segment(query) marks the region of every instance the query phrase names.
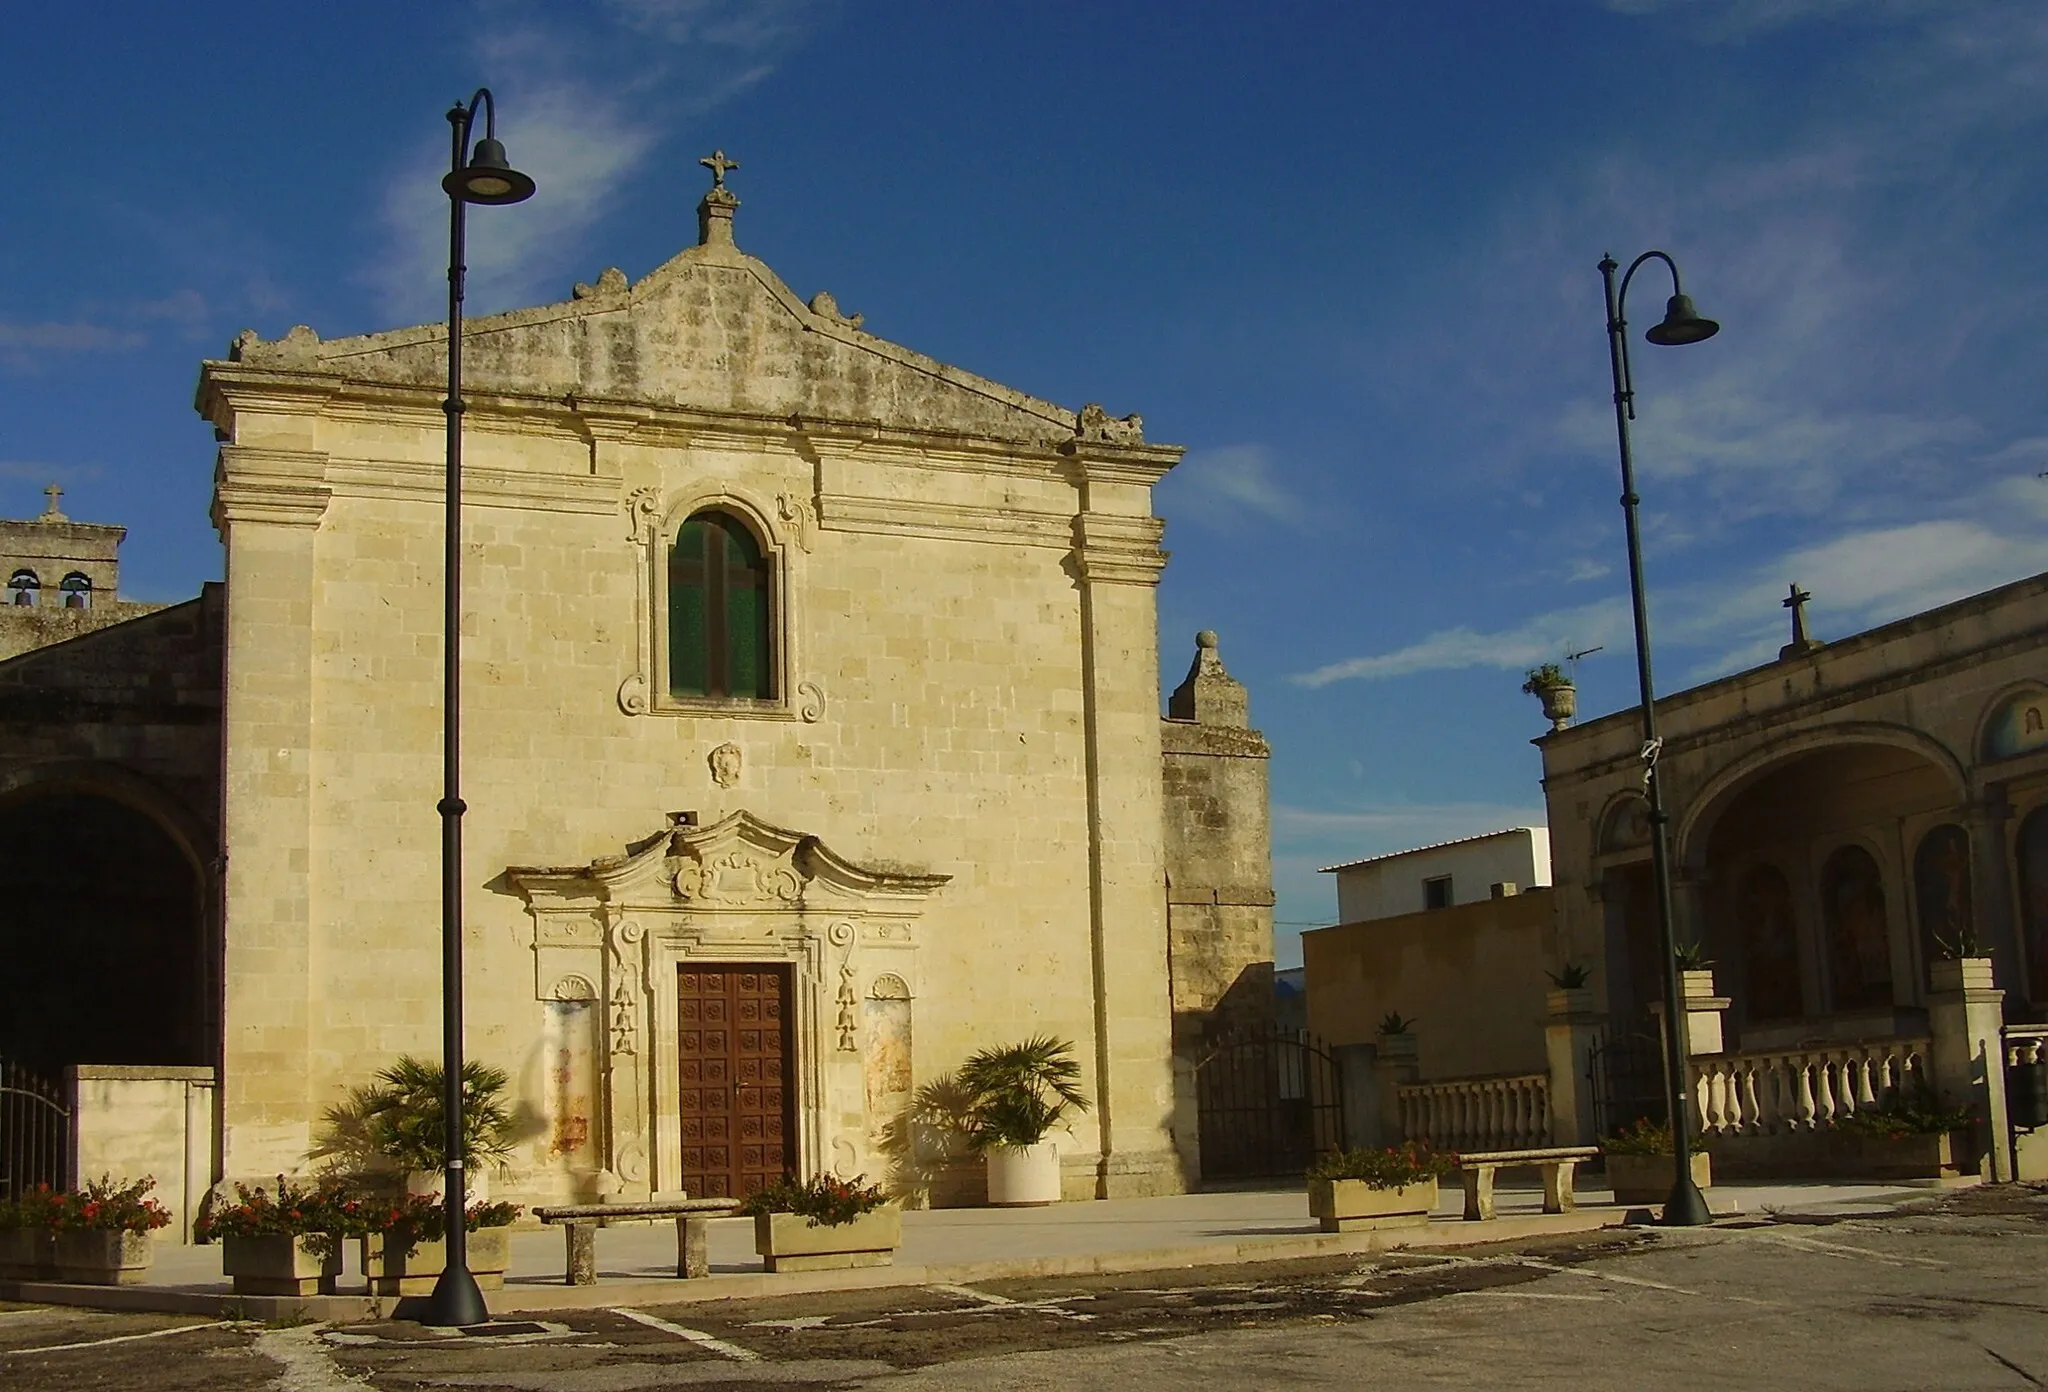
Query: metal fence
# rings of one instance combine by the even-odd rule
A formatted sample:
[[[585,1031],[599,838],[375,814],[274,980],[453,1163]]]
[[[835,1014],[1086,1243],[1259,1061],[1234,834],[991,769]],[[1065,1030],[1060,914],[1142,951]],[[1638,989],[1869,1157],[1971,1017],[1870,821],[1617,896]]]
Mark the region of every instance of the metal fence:
[[[1197,1094],[1202,1178],[1206,1180],[1231,1180],[1300,1175],[1317,1155],[1342,1148],[1344,1130],[1339,1066],[1328,1047],[1305,1031],[1275,1028],[1227,1037],[1216,1044],[1197,1065]]]
[[[1623,1031],[1610,1034],[1588,1051],[1588,1085],[1596,1136],[1610,1136],[1643,1119],[1664,1124],[1668,1109],[1665,1093],[1663,1044],[1659,1035],[1638,1031]]]
[[[8,1058],[0,1057],[0,1200],[10,1200],[40,1184],[63,1186],[70,1167],[70,1108],[65,1105],[66,1091],[59,1082],[45,1077]]]

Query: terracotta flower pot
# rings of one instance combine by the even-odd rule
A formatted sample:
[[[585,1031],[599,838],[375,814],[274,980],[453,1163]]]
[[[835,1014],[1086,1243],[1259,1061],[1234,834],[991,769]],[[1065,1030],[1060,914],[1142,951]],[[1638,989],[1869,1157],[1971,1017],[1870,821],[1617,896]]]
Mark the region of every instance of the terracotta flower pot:
[[[148,1233],[87,1230],[56,1231],[53,1245],[54,1279],[62,1282],[95,1285],[137,1285],[145,1279],[153,1258],[153,1237]]]
[[[1308,1194],[1310,1215],[1319,1219],[1323,1232],[1346,1232],[1426,1224],[1438,1200],[1438,1181],[1433,1178],[1390,1189],[1375,1189],[1361,1179],[1310,1180]]]
[[[308,1234],[223,1235],[222,1267],[237,1294],[280,1296],[302,1296],[334,1292],[341,1268],[339,1241]]]
[[[802,1215],[787,1213],[757,1214],[755,1218],[756,1249],[769,1272],[821,1270],[890,1265],[901,1240],[901,1211],[895,1204],[889,1204],[862,1214],[848,1223],[836,1225],[819,1224]]]

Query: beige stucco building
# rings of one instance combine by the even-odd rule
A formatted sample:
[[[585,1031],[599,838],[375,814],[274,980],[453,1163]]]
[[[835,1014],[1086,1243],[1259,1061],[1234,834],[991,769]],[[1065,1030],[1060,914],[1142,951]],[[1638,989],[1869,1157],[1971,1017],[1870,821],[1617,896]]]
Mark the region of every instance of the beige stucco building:
[[[1095,1106],[1061,1141],[1069,1197],[1174,1191],[1197,1169],[1172,1055],[1173,1013],[1197,1017],[1272,958],[1263,743],[1215,683],[1226,680],[1208,634],[1172,719],[1161,720],[1155,593],[1166,558],[1149,491],[1181,451],[1144,441],[1139,419],[1059,408],[883,341],[820,294],[806,303],[732,239],[736,197],[716,187],[700,207],[699,242],[636,283],[611,270],[561,303],[470,321],[465,336],[464,796],[468,1049],[512,1073],[523,1136],[500,1187],[522,1197],[732,1191],[787,1168],[888,1174],[885,1135],[916,1089],[979,1048],[1045,1032],[1075,1042]],[[219,943],[220,1172],[234,1177],[302,1168],[322,1111],[401,1053],[438,1055],[443,327],[325,341],[304,327],[203,365],[196,404],[220,437],[213,516],[227,554]],[[1212,807],[1208,831],[1168,838],[1167,771],[1178,802]],[[1169,880],[1183,924],[1169,940]]]

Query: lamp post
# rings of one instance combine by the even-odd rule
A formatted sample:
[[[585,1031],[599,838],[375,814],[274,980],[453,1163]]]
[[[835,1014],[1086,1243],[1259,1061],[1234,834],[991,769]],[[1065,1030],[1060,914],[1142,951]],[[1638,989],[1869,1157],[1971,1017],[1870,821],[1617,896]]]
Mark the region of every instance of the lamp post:
[[[1634,416],[1634,397],[1624,314],[1627,290],[1637,270],[1652,259],[1662,261],[1671,273],[1673,290],[1663,322],[1645,332],[1647,341],[1662,346],[1682,346],[1703,341],[1719,331],[1718,323],[1698,315],[1690,298],[1682,292],[1677,265],[1668,254],[1654,249],[1635,258],[1616,286],[1617,262],[1608,254],[1598,263],[1603,278],[1623,491],[1620,501],[1624,508],[1643,735],[1641,756],[1651,838],[1654,896],[1663,971],[1665,1090],[1674,1151],[1675,1177],[1661,1220],[1667,1225],[1692,1226],[1712,1221],[1703,1196],[1692,1180],[1690,1135],[1684,1096],[1687,1050],[1681,986],[1674,935],[1667,815],[1663,807],[1658,766],[1661,744],[1656,725],[1650,644],[1629,425]]]
[[[451,171],[442,182],[451,206],[448,282],[448,388],[446,401],[443,796],[436,807],[441,819],[442,960],[446,1262],[422,1313],[423,1323],[454,1328],[484,1323],[490,1315],[466,1260],[466,1187],[464,1171],[461,826],[465,805],[460,797],[459,654],[462,417],[461,346],[465,267],[465,216],[467,204],[499,205],[522,202],[536,191],[533,179],[509,167],[503,145],[495,137],[495,106],[490,90],[479,88],[468,103],[455,105],[446,115],[452,127]],[[470,140],[479,106],[485,115],[485,135],[471,151]]]

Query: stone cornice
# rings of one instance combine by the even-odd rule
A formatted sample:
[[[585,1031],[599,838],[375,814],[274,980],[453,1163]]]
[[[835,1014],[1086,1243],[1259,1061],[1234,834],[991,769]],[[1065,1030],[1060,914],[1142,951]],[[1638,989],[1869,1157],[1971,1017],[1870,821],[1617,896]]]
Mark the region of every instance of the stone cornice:
[[[211,514],[212,522],[224,542],[233,523],[257,523],[289,527],[312,528],[319,526],[334,491],[326,483],[327,456],[319,452],[269,449],[229,444],[219,449]]]
[[[1156,585],[1169,557],[1159,546],[1165,524],[1158,517],[1082,512],[1073,519],[1072,532],[1075,560],[1079,574],[1085,582]]]

